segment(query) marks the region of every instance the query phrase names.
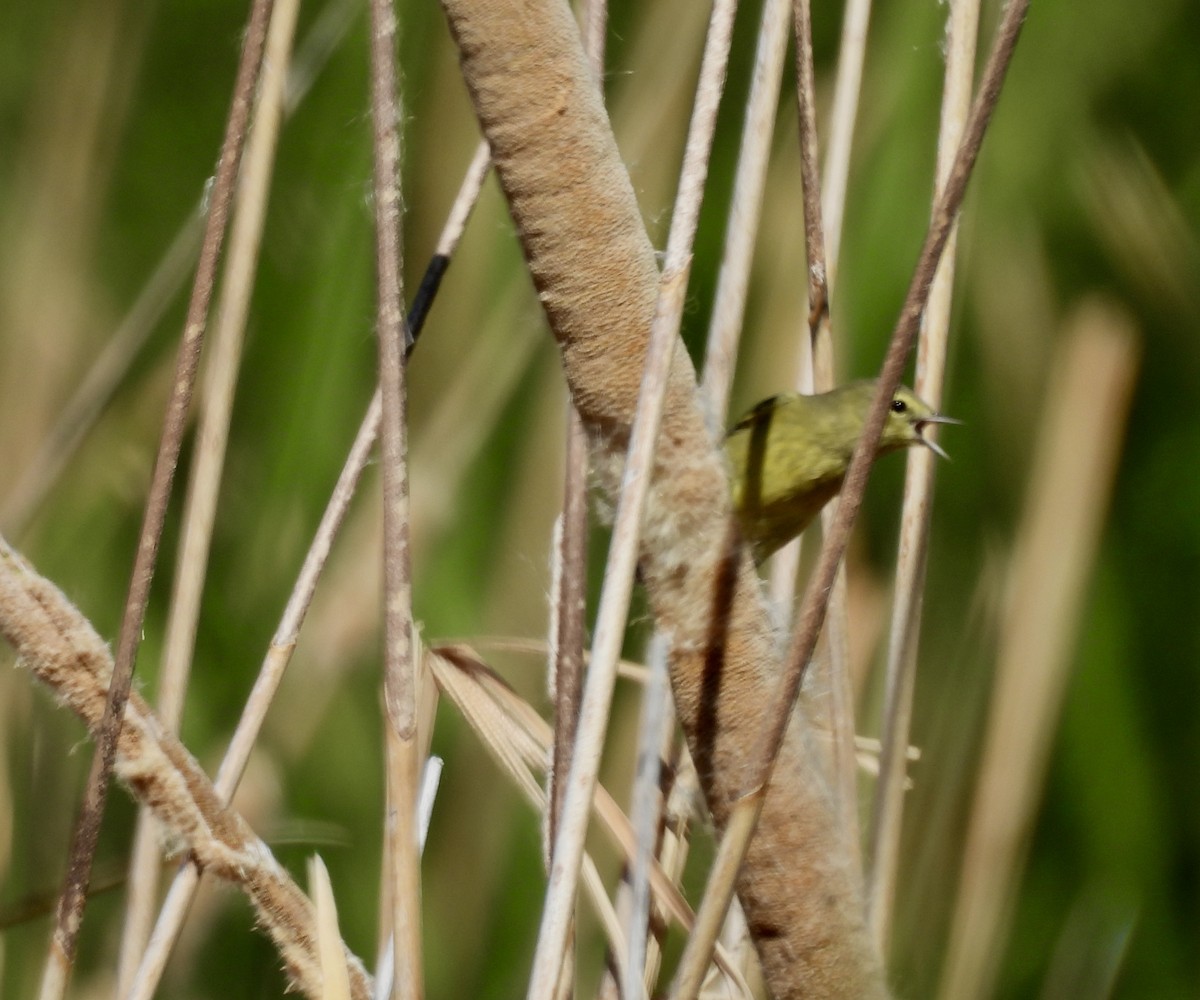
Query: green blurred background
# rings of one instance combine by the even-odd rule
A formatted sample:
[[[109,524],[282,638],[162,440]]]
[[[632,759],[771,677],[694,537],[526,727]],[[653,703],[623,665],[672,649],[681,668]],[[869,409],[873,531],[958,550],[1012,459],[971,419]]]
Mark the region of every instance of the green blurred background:
[[[1200,798],[1195,791],[1200,748],[1200,476],[1189,465],[1200,453],[1200,144],[1200,12],[1184,0],[1142,5],[1036,0],[967,199],[945,408],[968,424],[941,437],[955,459],[939,473],[913,737],[926,751],[910,801],[893,964],[899,996],[931,996],[937,984],[995,655],[998,568],[1011,550],[1055,349],[1079,305],[1098,295],[1129,314],[1140,338],[1140,368],[1114,494],[1071,657],[1071,678],[999,983],[998,997],[1111,995],[1046,983],[1072,933],[1115,965],[1114,997],[1193,997],[1200,993]],[[107,638],[115,637],[185,302],[188,271],[63,473],[32,493],[42,443],[199,201],[219,145],[246,8],[223,0],[174,5],[109,0],[5,4],[0,40],[0,530],[73,598]],[[315,75],[282,131],[183,735],[206,767],[218,761],[371,392],[375,355],[365,12],[354,0],[315,0],[302,9],[297,59]],[[549,534],[560,496],[564,391],[556,357],[494,180],[490,180],[409,368],[416,612],[427,637],[546,634]],[[296,874],[315,849],[329,864],[349,946],[373,954],[381,821],[377,480],[367,475],[238,802]],[[880,4],[872,22],[834,313],[842,373],[863,376],[877,368],[927,223],[942,74],[943,6]],[[429,996],[509,997],[523,992],[541,900],[539,826],[454,713],[442,707],[433,746],[448,762],[424,865]],[[17,670],[0,670],[0,911],[56,892],[90,748],[81,726]],[[687,1],[648,3],[613,2],[606,89],[619,141],[656,245],[663,246],[707,9]],[[407,285],[415,288],[479,136],[438,6],[400,1]],[[803,321],[803,252],[793,100],[785,82],[733,410],[785,387]],[[278,962],[237,894],[218,887],[201,899],[162,996],[279,996]],[[700,357],[719,260],[758,13],[753,2],[742,9],[684,325],[689,348]],[[875,478],[853,560],[865,592],[854,638],[863,659],[874,660],[895,539],[902,461],[890,459]],[[109,991],[122,893],[98,894],[87,913],[75,995]],[[38,916],[0,934],[0,995],[34,995],[50,922]],[[178,531],[178,503],[169,523],[137,671],[153,694]],[[826,116],[841,19],[840,4],[814,10],[820,114]],[[135,813],[123,794],[112,797],[97,868],[120,871]],[[523,693],[545,708],[540,659],[496,653],[495,663]],[[620,792],[626,763],[613,757],[613,781]],[[996,11],[987,9],[981,46],[987,46]]]

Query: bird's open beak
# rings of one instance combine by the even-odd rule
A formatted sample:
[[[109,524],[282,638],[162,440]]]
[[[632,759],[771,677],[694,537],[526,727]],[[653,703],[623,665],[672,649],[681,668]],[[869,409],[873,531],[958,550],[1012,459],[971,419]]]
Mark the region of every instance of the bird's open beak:
[[[963,421],[940,414],[933,414],[920,421],[916,426],[917,433],[922,443],[940,457],[948,461],[950,460],[948,453],[935,442],[925,437],[923,433],[926,424],[942,424],[961,425]]]

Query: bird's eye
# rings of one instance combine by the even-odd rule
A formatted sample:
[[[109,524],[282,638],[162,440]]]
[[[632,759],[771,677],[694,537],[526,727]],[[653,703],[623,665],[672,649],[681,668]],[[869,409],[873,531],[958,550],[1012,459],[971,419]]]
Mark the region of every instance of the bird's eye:
[[[901,399],[894,399],[891,404],[891,410],[897,414],[904,413],[907,409],[907,405],[905,401]]]

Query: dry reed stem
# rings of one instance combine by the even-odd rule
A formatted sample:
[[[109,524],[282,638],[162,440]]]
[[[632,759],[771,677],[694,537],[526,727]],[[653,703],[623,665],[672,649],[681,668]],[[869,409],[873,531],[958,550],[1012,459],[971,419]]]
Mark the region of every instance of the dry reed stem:
[[[645,426],[647,457],[652,456],[666,388],[666,369],[678,339],[691,256],[707,174],[719,104],[723,93],[737,6],[736,0],[715,0],[711,12],[664,260],[663,274],[650,335],[646,365],[619,503],[623,508],[629,500],[630,475],[635,466],[640,433]],[[660,746],[673,732],[673,725],[662,733],[670,700],[666,690],[670,637],[659,630],[654,634],[649,681],[644,690],[644,741],[650,745],[640,756],[640,803],[634,814],[641,824],[632,880],[633,900],[628,931],[632,942],[623,980],[623,997],[639,996],[646,988],[643,975],[649,914],[648,870],[656,839]],[[630,518],[639,521],[645,500],[639,498]],[[635,481],[643,492],[648,489],[649,479],[643,471]],[[648,394],[657,413],[643,420]],[[631,553],[637,546],[636,531],[630,537]],[[655,371],[655,361],[661,356],[665,368]]]
[[[438,640],[437,646],[469,645],[473,648],[543,657],[547,656],[549,648],[548,642],[534,637],[491,635],[484,635],[465,638],[443,638]],[[629,660],[621,660],[618,664],[618,677],[644,684],[648,682],[648,670],[643,664]],[[590,651],[585,648],[584,653],[585,668],[590,661]]]
[[[59,1000],[65,993],[87,897],[87,887],[132,677],[176,465],[187,420],[213,286],[244,142],[250,109],[260,70],[273,0],[254,0],[237,71],[229,115],[219,157],[193,291],[190,300],[134,562],[103,717],[95,739],[96,746],[70,848],[67,872],[40,993],[41,1000]]]
[[[835,383],[828,275],[819,173],[810,0],[794,0],[794,23],[800,156],[808,282],[808,317],[813,390],[820,392],[831,390]],[[853,682],[849,670],[849,633],[846,574],[843,566],[835,576],[825,618],[826,655],[812,664],[813,676],[808,692],[814,720],[824,720],[828,730],[826,737],[827,773],[846,843],[858,846],[860,839],[858,815]],[[836,498],[822,513],[823,528],[827,533],[836,514]],[[861,857],[858,849],[849,851],[857,873],[861,878]],[[787,579],[795,580],[795,568],[785,559],[789,572]]]
[[[836,79],[830,116],[829,136],[822,180],[822,215],[824,227],[826,262],[826,279],[831,299],[834,293],[838,268],[849,171],[850,156],[859,102],[871,5],[871,0],[848,0],[845,7],[837,60]]]
[[[675,755],[673,771],[674,777],[664,808],[662,841],[658,853],[658,863],[672,884],[679,884],[682,879],[690,848],[689,827],[701,801],[701,793],[694,766],[685,744],[679,744]],[[657,982],[659,968],[662,962],[662,949],[656,940],[648,950],[645,974],[647,983]],[[655,915],[655,921],[664,921],[665,915],[661,907]],[[735,968],[741,967],[735,961]]]
[[[152,808],[177,850],[187,853],[205,870],[241,888],[247,894],[264,929],[274,941],[291,982],[310,997],[321,995],[312,906],[240,815],[225,805],[201,768],[174,736],[167,732],[144,700],[134,692],[130,697],[116,749],[115,773],[139,801]],[[22,665],[53,690],[57,699],[77,714],[94,735],[101,727],[113,665],[112,655],[90,624],[53,584],[43,578],[0,537],[0,632],[15,650]],[[347,952],[355,998],[363,1000],[370,996],[370,981],[359,961]]]
[[[656,853],[662,816],[662,763],[674,737],[674,715],[670,699],[667,642],[657,631],[651,638],[647,654],[648,678],[643,688],[635,772],[631,796],[630,817],[637,847],[635,858],[629,872],[629,911],[625,926],[629,956],[620,996],[631,997],[652,991],[654,984],[646,981],[647,940],[651,931],[650,867]]]
[[[824,322],[819,325],[815,343],[822,345],[820,355],[830,360],[829,371],[822,370],[820,377],[832,386],[835,374],[832,362],[831,335],[828,318],[836,287],[848,178],[850,154],[860,94],[871,0],[849,0],[845,9],[837,62],[837,72],[829,132],[829,143],[821,189],[821,203],[826,251],[825,274],[830,306]],[[795,600],[795,590],[800,561],[801,541],[797,539],[777,552],[770,561],[769,593],[789,621]],[[813,340],[810,336],[807,360],[803,354],[795,388],[807,393],[814,388]],[[838,600],[835,595],[832,605],[845,605],[844,598]],[[836,587],[844,582],[840,575]],[[853,704],[852,691],[847,700]]]
[[[729,906],[720,933],[719,941],[734,957],[742,974],[747,976],[757,970],[757,961],[753,944],[745,920],[745,916],[735,897]]]
[[[586,644],[587,544],[588,519],[587,498],[587,442],[583,423],[572,403],[567,401],[563,504],[552,550],[552,601],[550,629],[549,687],[555,714],[552,764],[549,773],[549,806],[545,819],[545,854],[547,871],[560,822],[564,790],[577,731],[583,687],[584,648]],[[579,13],[585,49],[597,81],[602,81],[606,46],[607,0],[584,0]],[[564,978],[572,963],[564,961]]]
[[[370,82],[373,135],[379,380],[382,401],[381,446],[384,553],[384,683],[387,791],[385,851],[386,898],[390,899],[395,962],[392,996],[397,1000],[418,1000],[423,994],[419,853],[416,815],[422,754],[417,725],[421,661],[412,618],[412,588],[409,539],[409,496],[407,454],[405,360],[408,343],[407,326],[403,316],[399,116],[395,62],[396,16],[390,0],[370,0]]]
[[[608,896],[598,870],[593,860],[585,854],[581,868],[581,881],[588,895],[593,901],[597,915],[608,944],[608,955],[622,982],[630,978],[630,956],[619,918],[615,908]],[[574,997],[575,978],[573,969],[567,969],[565,962],[554,994],[555,1000],[570,1000]],[[633,1000],[649,1000],[640,982],[640,977],[635,976],[634,980],[637,984],[637,989],[629,995]],[[573,951],[573,943],[569,946]]]
[[[371,0],[371,99],[374,134],[374,200],[376,231],[377,331],[379,342],[379,378],[382,403],[381,444],[384,495],[385,625],[385,699],[389,720],[403,739],[411,738],[415,724],[414,672],[412,663],[411,578],[408,551],[405,391],[405,359],[408,335],[403,312],[401,214],[399,182],[400,148],[395,66],[396,18],[386,0]]]
[[[831,321],[841,242],[852,140],[860,94],[871,0],[850,0],[844,12],[821,197],[825,255],[824,270],[827,295],[830,305],[810,337],[809,372],[802,367],[795,386],[801,391],[831,389],[835,381]],[[836,576],[825,627],[830,651],[824,682],[810,685],[812,691],[829,691],[829,737],[834,761],[831,774],[839,777],[837,784],[842,823],[848,838],[856,844],[859,830],[854,715],[854,687],[850,664],[845,570]],[[771,559],[770,594],[790,621],[799,566],[801,542],[799,538],[782,549]],[[822,522],[827,528],[836,509],[836,502],[822,513]]]
[[[418,798],[418,849],[422,856],[426,846],[429,827],[443,769],[442,758],[427,755],[422,773]],[[374,998],[390,996],[395,975],[395,955],[393,941],[384,924],[389,920],[390,902],[385,898],[380,899],[380,934],[375,964]],[[432,704],[429,704],[429,715],[423,715],[420,724],[422,731],[427,731],[432,725]],[[427,706],[422,706],[423,713]]]
[[[466,78],[551,326],[562,350],[565,374],[592,441],[593,468],[612,496],[617,493],[659,286],[654,256],[573,25],[561,5],[543,0],[444,0]],[[728,554],[729,501],[726,474],[698,406],[693,371],[682,351],[674,354],[641,546],[641,570],[657,621],[672,644],[671,672],[675,696],[709,806],[719,828],[724,826],[733,802],[754,785],[749,756],[761,730],[761,713],[775,693],[776,638],[748,557]],[[775,996],[882,995],[882,982],[862,922],[861,897],[801,725],[791,732],[738,888]]]
[[[704,359],[702,390],[714,433],[722,433],[727,425],[727,411],[744,317],[748,285],[761,212],[764,189],[788,36],[790,0],[765,0],[755,50],[754,65],[733,186]]]
[[[158,686],[157,715],[171,732],[177,732],[185,700],[216,511],[247,316],[265,217],[278,134],[282,121],[288,67],[300,0],[277,0],[268,30],[263,71],[241,170],[205,380],[200,401],[201,412],[186,499]],[[151,932],[158,891],[159,849],[150,814],[141,810],[134,837],[126,912],[118,964],[118,996],[125,995]]]
[[[963,870],[956,901],[947,960],[939,995],[946,999],[991,996],[1007,937],[1032,825],[1071,665],[1071,651],[1110,495],[1137,367],[1137,333],[1130,318],[1111,304],[1090,300],[1080,307],[1058,352],[1046,394],[1046,411],[1008,577],[1005,615],[1000,637],[995,683],[964,851]]]
[[[588,518],[587,503],[587,442],[582,422],[573,407],[568,403],[563,508],[557,524],[553,555],[550,659],[550,688],[555,716],[552,766],[549,772],[549,808],[546,821],[546,858],[547,868],[561,813],[563,794],[579,717],[584,671],[584,649],[586,637],[586,569]]]
[[[812,45],[811,10],[809,0],[795,0],[793,4],[801,174],[806,247],[808,314],[810,332],[815,346],[818,328],[829,309],[821,203],[815,104],[815,87]]]
[[[669,1000],[696,1000],[707,978],[711,957],[716,948],[743,862],[746,844],[750,842],[762,813],[765,797],[764,790],[758,789],[740,799],[732,810],[724,829],[717,853],[710,867],[704,896],[696,918],[695,926],[689,938],[671,986]],[[848,995],[835,988],[827,993],[830,997]]]
[[[926,448],[908,454],[885,682],[882,748],[869,828],[868,919],[880,953],[886,955],[896,886],[905,789],[908,783],[906,769],[935,474],[937,458]],[[950,5],[947,26],[947,55],[937,163],[936,197],[941,194],[966,127],[974,76],[979,15],[979,0],[958,0]],[[914,391],[938,411],[941,407],[953,288],[957,229],[955,225],[933,283],[918,342]]]

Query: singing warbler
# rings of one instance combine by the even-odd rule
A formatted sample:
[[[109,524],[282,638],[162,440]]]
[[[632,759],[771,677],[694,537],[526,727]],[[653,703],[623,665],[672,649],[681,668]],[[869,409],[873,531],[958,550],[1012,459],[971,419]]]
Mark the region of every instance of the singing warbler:
[[[733,477],[733,504],[745,541],[751,545],[755,560],[759,563],[800,533],[840,489],[877,385],[874,380],[859,380],[822,394],[808,395],[786,392],[762,401],[741,418],[729,432],[725,446]],[[942,458],[949,457],[935,442],[923,437],[927,425],[961,422],[939,414],[903,385],[894,395],[878,447],[877,456],[916,444],[925,445]]]

